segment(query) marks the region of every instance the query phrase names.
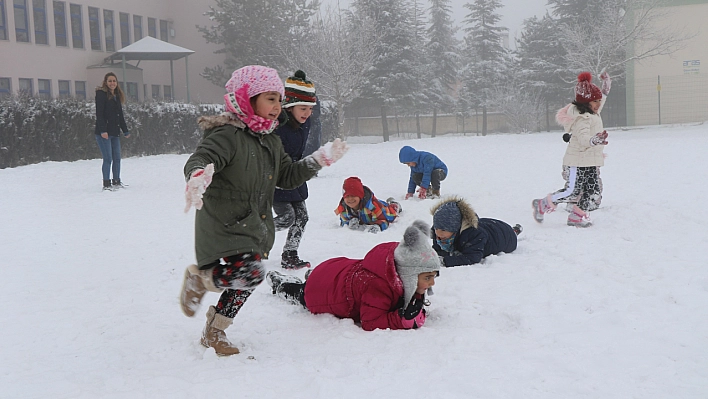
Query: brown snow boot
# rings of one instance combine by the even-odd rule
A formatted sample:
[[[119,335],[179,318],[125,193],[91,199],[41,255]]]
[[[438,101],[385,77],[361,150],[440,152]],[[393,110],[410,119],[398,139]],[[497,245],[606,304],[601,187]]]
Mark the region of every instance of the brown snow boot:
[[[196,265],[192,264],[185,271],[184,279],[182,289],[180,295],[180,303],[183,313],[189,317],[193,317],[199,308],[202,299],[208,290],[209,291],[220,293],[224,290],[216,288],[213,281],[212,272],[213,269],[201,270]]]
[[[204,347],[213,348],[218,356],[228,356],[240,353],[239,349],[229,341],[224,330],[233,324],[233,319],[222,315],[216,312],[216,308],[211,305],[207,313],[207,322],[203,331],[200,342]]]

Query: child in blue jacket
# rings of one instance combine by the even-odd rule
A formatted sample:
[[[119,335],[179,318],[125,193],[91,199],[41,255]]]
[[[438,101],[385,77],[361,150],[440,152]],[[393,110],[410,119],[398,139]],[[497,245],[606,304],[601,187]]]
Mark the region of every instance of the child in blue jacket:
[[[420,186],[417,194],[420,199],[440,197],[440,182],[446,178],[448,171],[447,166],[434,154],[423,151],[416,151],[413,147],[407,146],[403,146],[399,152],[399,161],[409,166],[411,170],[407,192],[405,199],[411,198],[414,194],[416,186]]]

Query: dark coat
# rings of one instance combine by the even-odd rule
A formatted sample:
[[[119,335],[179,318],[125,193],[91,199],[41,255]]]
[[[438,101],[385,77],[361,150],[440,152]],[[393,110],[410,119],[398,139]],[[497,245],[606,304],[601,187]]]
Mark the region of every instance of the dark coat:
[[[96,92],[95,102],[96,106],[96,119],[95,134],[98,135],[107,132],[109,136],[119,137],[122,129],[123,134],[129,132],[125,121],[121,103],[116,96],[109,98],[108,93],[99,88]]]
[[[302,159],[310,130],[312,117],[309,117],[303,124],[299,125],[293,121],[289,121],[279,126],[274,132],[281,140],[284,150],[291,158],[294,163]],[[275,190],[274,201],[279,202],[290,202],[303,201],[308,198],[308,188],[306,182],[292,190],[286,190],[278,188]]]
[[[189,157],[184,168],[185,177],[189,178],[194,170],[206,167],[210,163],[214,163],[214,175],[211,183],[203,195],[203,207],[195,213],[195,248],[199,267],[207,265],[221,258],[242,253],[258,253],[266,259],[275,239],[275,228],[273,220],[272,204],[275,187],[295,188],[315,175],[321,168],[316,162],[309,159],[293,162],[283,149],[281,140],[273,134],[255,134],[240,121],[223,115],[199,118],[199,124],[205,133],[193,155]]]
[[[405,329],[397,309],[403,306],[403,284],[396,270],[394,259],[394,251],[399,244],[395,241],[377,245],[367,253],[364,259],[353,259],[342,257],[327,260],[313,269],[305,285],[304,292],[306,307],[314,314],[327,313],[341,318],[349,318],[360,324],[364,330],[369,331],[377,329]]]
[[[453,251],[449,253],[442,250],[435,240],[434,230],[432,230],[433,248],[443,259],[444,266],[449,267],[463,265],[469,265],[479,263],[484,257],[502,252],[511,253],[517,248],[517,236],[510,225],[502,221],[488,218],[479,218],[472,208],[463,200],[459,198],[453,198],[441,202],[432,209],[433,214],[443,203],[456,200],[462,215],[462,225],[454,240]]]

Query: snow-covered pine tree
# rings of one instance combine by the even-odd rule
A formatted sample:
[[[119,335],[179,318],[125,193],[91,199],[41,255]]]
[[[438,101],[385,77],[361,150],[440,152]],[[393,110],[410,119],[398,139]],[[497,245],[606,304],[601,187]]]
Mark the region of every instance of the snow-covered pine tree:
[[[427,42],[425,46],[425,57],[427,61],[426,70],[426,75],[430,77],[426,82],[426,90],[431,104],[436,110],[440,109],[449,110],[454,105],[453,90],[457,80],[460,57],[459,52],[459,42],[455,37],[457,29],[452,22],[450,0],[430,0],[431,5],[429,9],[429,23],[427,31]],[[434,117],[433,126],[437,125]]]
[[[215,0],[213,5],[204,13],[214,23],[210,26],[197,26],[198,30],[208,42],[224,46],[215,53],[224,54],[224,64],[206,68],[201,74],[214,84],[221,86],[228,80],[232,71],[246,65],[256,64],[265,65],[281,70],[285,63],[278,48],[282,46],[290,46],[304,38],[308,31],[310,18],[319,10],[319,0]]]
[[[500,0],[475,0],[464,5],[469,11],[463,22],[465,34],[465,52],[464,56],[466,65],[464,72],[463,79],[469,93],[474,97],[471,102],[482,109],[482,134],[487,135],[487,109],[490,105],[488,101],[492,87],[505,78],[503,72],[507,63],[507,50],[503,47],[501,35],[509,29],[497,25],[501,16],[495,11],[502,7]]]

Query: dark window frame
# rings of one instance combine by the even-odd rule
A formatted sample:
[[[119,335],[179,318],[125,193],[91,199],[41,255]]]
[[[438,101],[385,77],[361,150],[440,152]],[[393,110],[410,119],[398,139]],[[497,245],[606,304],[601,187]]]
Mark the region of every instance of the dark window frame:
[[[158,19],[149,17],[147,18],[148,24],[148,36],[155,38],[157,38],[157,20]]]
[[[58,47],[69,47],[66,19],[66,1],[61,1],[53,0],[53,11],[55,31],[55,45]],[[61,21],[61,24],[57,24],[58,21]]]
[[[46,0],[32,0],[33,12],[34,31],[35,37],[35,44],[48,44],[48,34],[47,13],[47,9]],[[43,25],[43,31],[41,28]]]
[[[38,97],[43,98],[50,99],[52,98],[52,94],[51,79],[37,79],[38,83],[37,87],[38,89]],[[46,83],[48,85],[48,89],[41,89],[42,83]]]
[[[144,37],[143,35],[142,20],[143,16],[133,14],[133,29],[134,27],[133,38],[135,42],[136,42]]]
[[[161,85],[157,85],[153,84],[152,86],[151,84],[151,97],[156,100],[158,100],[160,99]]]
[[[115,45],[115,33],[114,14],[114,10],[108,10],[104,9],[103,12],[104,25],[105,47],[106,52],[114,52],[116,48]],[[109,16],[109,18],[106,17]]]
[[[58,94],[60,98],[67,98],[71,97],[71,81],[69,80],[58,80]],[[67,88],[67,90],[62,90],[62,84],[65,83]]]
[[[9,40],[7,29],[6,15],[5,0],[0,0],[0,40]]]
[[[77,98],[81,98],[86,99],[86,81],[74,81],[74,96]],[[83,89],[80,89],[79,85],[83,85]]]
[[[119,22],[121,41],[121,48],[124,48],[131,44],[130,14],[126,13],[119,12]],[[123,21],[125,16],[125,22]]]
[[[13,0],[13,13],[15,24],[15,32],[16,42],[23,43],[31,43],[29,19],[27,4],[27,0],[18,0]],[[25,28],[19,28],[18,21],[18,9],[23,15],[23,17]],[[21,6],[17,4],[18,1],[24,2]],[[27,40],[22,40],[22,35]]]
[[[4,88],[3,89],[3,85],[0,84],[0,98],[3,97],[7,97],[11,95],[12,93],[12,79],[8,77],[0,77],[0,82],[6,82],[8,87]]]
[[[101,36],[100,9],[96,7],[87,6],[88,13],[89,27],[90,40],[91,46],[91,50],[98,51],[103,51]],[[91,16],[93,12],[95,15]]]
[[[19,82],[18,89],[18,93],[33,96],[34,94],[34,79],[32,78],[18,78],[18,84]],[[24,81],[28,81],[30,86],[29,91],[21,89],[23,80]]]
[[[163,85],[163,97],[165,100],[169,100],[172,101],[173,99],[173,94],[171,85]],[[169,91],[169,95],[168,93]]]
[[[169,37],[168,39],[169,33],[169,22],[165,20],[160,20],[159,22],[160,36],[160,40],[164,41],[165,42],[169,42]]]
[[[76,4],[70,3],[69,6],[70,17],[70,21],[72,36],[72,48],[79,49],[85,49],[83,34],[83,20],[82,9],[80,4]],[[79,12],[75,14],[74,9],[78,7]],[[75,32],[75,28],[78,28],[78,32]]]

